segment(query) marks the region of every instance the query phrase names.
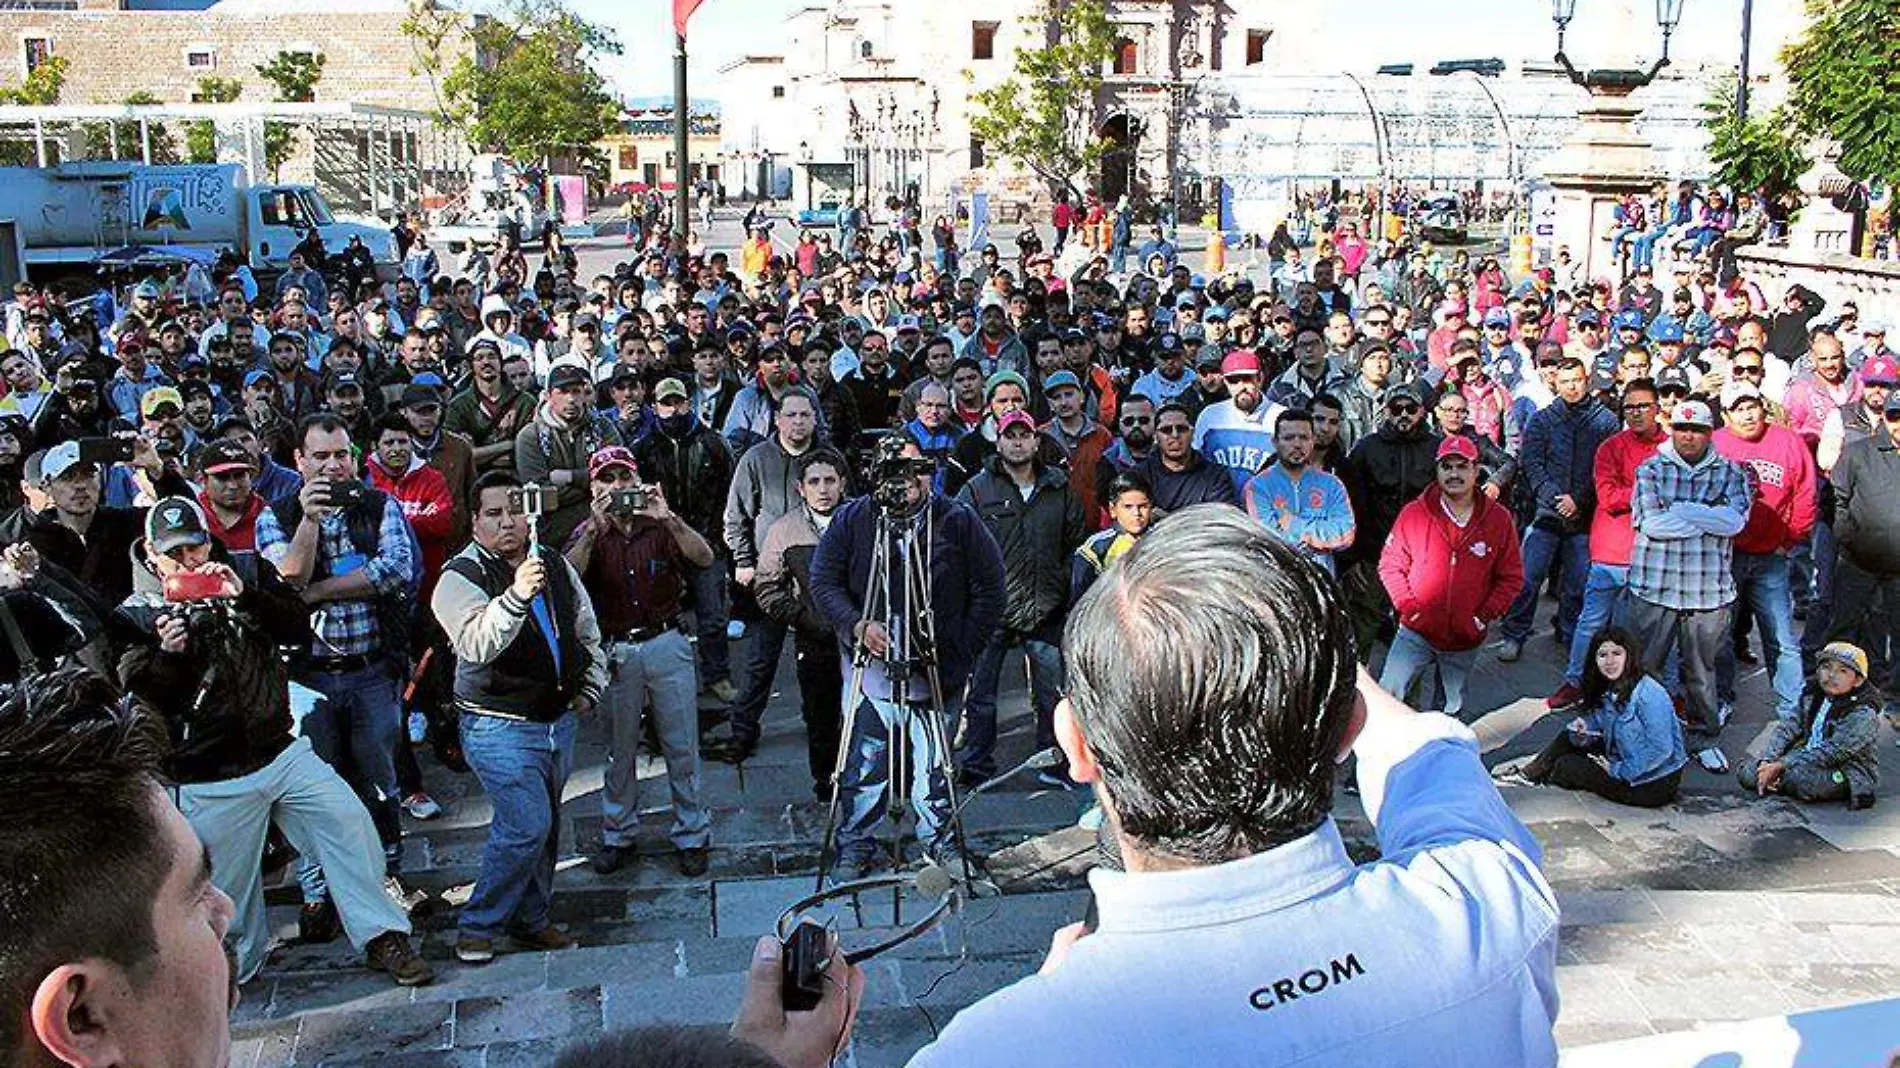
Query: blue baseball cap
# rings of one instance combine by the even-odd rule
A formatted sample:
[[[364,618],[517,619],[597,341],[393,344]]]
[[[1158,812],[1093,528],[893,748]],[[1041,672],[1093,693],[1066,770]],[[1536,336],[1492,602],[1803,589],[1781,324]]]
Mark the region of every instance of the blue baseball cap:
[[[1486,312],[1483,318],[1482,325],[1486,327],[1500,326],[1509,327],[1512,323],[1510,312],[1502,306],[1492,308]]]
[[[1642,330],[1645,325],[1645,318],[1641,311],[1633,309],[1621,312],[1616,316],[1614,321],[1617,329],[1629,329]]]
[[[1080,381],[1073,372],[1066,370],[1059,370],[1047,377],[1043,384],[1043,392],[1045,396],[1049,396],[1061,389],[1068,388],[1081,389]]]
[[[1224,306],[1215,305],[1208,308],[1203,315],[1203,322],[1225,321],[1229,319],[1230,314]]]
[[[1577,326],[1593,325],[1601,325],[1601,319],[1595,307],[1586,306],[1575,314],[1574,321]]]
[[[1172,332],[1161,333],[1157,339],[1157,346],[1159,353],[1170,354],[1182,351],[1182,340],[1180,336]]]
[[[1686,337],[1681,323],[1672,321],[1666,321],[1655,328],[1653,339],[1659,343],[1682,343]]]
[[[262,381],[270,382],[274,384],[275,380],[271,372],[261,369],[250,371],[243,379],[243,387],[247,389],[252,387]]]

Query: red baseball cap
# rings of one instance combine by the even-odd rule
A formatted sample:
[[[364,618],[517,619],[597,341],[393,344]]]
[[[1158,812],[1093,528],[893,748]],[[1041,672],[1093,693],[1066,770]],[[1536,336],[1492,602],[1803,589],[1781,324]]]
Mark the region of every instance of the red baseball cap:
[[[1892,385],[1900,382],[1900,364],[1887,355],[1878,355],[1865,360],[1858,371],[1862,384],[1879,384]]]
[[[608,446],[594,453],[589,464],[589,479],[594,480],[600,478],[603,472],[612,467],[621,466],[637,474],[638,468],[634,454],[628,449],[622,446]]]
[[[1012,427],[1020,425],[1028,428],[1032,434],[1037,430],[1035,420],[1028,412],[1021,410],[1017,410],[1004,413],[997,421],[997,437],[1001,437]]]
[[[1468,438],[1461,434],[1453,434],[1447,436],[1441,443],[1436,452],[1436,461],[1442,461],[1449,457],[1459,457],[1473,463],[1479,461],[1479,451],[1476,445]]]
[[[1247,374],[1261,374],[1262,367],[1258,356],[1253,350],[1237,349],[1227,354],[1220,365],[1222,375]]]

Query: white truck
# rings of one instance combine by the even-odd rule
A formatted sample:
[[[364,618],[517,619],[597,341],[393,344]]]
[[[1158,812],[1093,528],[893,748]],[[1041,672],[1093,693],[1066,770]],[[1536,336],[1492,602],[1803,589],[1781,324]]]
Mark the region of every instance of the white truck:
[[[292,249],[314,228],[330,252],[341,253],[352,237],[360,237],[378,265],[378,276],[393,278],[399,265],[392,233],[376,219],[338,219],[313,186],[250,183],[242,164],[152,166],[122,162],[71,162],[48,168],[0,168],[0,217],[17,221],[28,270],[37,277],[85,267],[101,254],[129,246],[183,246],[195,249],[234,249],[248,257],[251,267],[266,275],[284,269]]]

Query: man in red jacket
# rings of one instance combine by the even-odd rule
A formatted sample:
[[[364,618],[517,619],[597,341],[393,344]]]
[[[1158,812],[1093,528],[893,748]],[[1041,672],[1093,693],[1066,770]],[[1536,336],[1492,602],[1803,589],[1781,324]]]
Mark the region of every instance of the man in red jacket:
[[[1756,491],[1745,529],[1734,538],[1732,570],[1737,590],[1736,610],[1750,612],[1762,637],[1764,658],[1770,666],[1778,717],[1785,722],[1798,722],[1804,679],[1801,651],[1795,628],[1788,550],[1808,539],[1818,512],[1818,468],[1803,439],[1794,431],[1770,424],[1761,390],[1749,382],[1731,382],[1721,393],[1727,425],[1713,435],[1717,453],[1745,468]],[[1716,667],[1719,716],[1733,707],[1736,666],[1732,643],[1718,652]]]
[[[370,485],[397,501],[421,548],[422,572],[417,603],[428,604],[446,558],[448,541],[454,521],[452,498],[446,477],[415,454],[410,423],[401,412],[391,412],[377,420],[372,450],[364,466]]]
[[[1445,438],[1436,451],[1435,484],[1402,508],[1380,557],[1378,571],[1400,619],[1379,682],[1389,693],[1402,696],[1425,670],[1436,664],[1444,688],[1443,712],[1456,718],[1462,711],[1466,675],[1490,624],[1504,615],[1523,586],[1523,567],[1516,529],[1507,509],[1478,491],[1478,449],[1470,439],[1456,435]]]
[[[1590,565],[1581,612],[1574,628],[1569,659],[1561,685],[1546,701],[1554,712],[1572,707],[1582,699],[1581,682],[1590,644],[1597,632],[1622,614],[1634,541],[1631,507],[1636,468],[1655,454],[1668,435],[1661,423],[1660,399],[1655,383],[1646,377],[1629,381],[1623,388],[1621,411],[1626,428],[1604,440],[1595,457],[1593,475],[1597,502],[1589,534]]]

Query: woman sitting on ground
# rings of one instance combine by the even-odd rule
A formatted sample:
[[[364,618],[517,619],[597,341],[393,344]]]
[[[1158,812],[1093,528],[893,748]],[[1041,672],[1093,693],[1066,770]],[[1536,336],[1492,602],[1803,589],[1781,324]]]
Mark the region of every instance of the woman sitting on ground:
[[[1641,645],[1628,630],[1614,626],[1601,631],[1591,643],[1582,686],[1582,706],[1592,710],[1572,720],[1539,755],[1500,764],[1493,775],[1503,785],[1552,785],[1591,792],[1616,803],[1643,808],[1659,808],[1676,798],[1683,768],[1688,759],[1681,726],[1666,688],[1643,671]]]

